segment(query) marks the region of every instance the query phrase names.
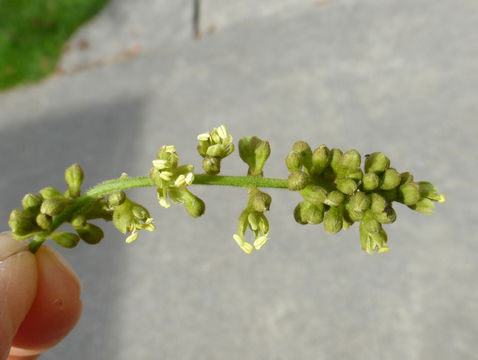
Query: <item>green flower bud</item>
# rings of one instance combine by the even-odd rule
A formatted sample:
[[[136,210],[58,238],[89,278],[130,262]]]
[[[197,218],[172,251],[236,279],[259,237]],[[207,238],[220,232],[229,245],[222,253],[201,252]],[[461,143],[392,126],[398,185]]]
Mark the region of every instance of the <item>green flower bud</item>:
[[[344,216],[342,220],[342,228],[343,230],[347,230],[352,224],[353,226],[354,221],[349,218],[348,218]],[[344,214],[345,216],[345,212],[344,210]]]
[[[96,244],[100,242],[104,236],[104,234],[103,230],[99,227],[93,224],[89,223],[88,223],[83,227],[81,228],[76,230],[78,234],[82,240],[89,244]]]
[[[347,174],[347,177],[351,179],[358,180],[362,180],[363,176],[363,171],[361,169],[357,169],[357,170],[351,172]]]
[[[80,239],[78,235],[72,233],[64,232],[57,232],[50,235],[53,241],[54,241],[59,245],[65,248],[72,248],[76,247]]]
[[[24,208],[25,209],[32,209],[40,207],[42,202],[42,198],[40,196],[33,194],[29,193],[24,196],[22,200],[22,205]]]
[[[372,191],[378,188],[380,180],[377,174],[373,173],[374,172],[369,172],[364,175],[362,181],[362,186],[364,191]]]
[[[61,214],[71,202],[67,199],[58,197],[52,197],[54,198],[49,198],[43,201],[43,202],[40,208],[40,212],[47,215],[51,216],[55,216]]]
[[[64,198],[64,195],[58,190],[52,187],[45,187],[39,191],[43,199],[47,199],[59,197],[57,198]]]
[[[434,202],[431,200],[427,198],[421,198],[415,205],[409,206],[412,209],[424,214],[434,214]]]
[[[324,202],[327,197],[327,191],[323,188],[319,186],[310,184],[303,189],[299,191],[305,200],[315,205],[318,205],[324,203]]]
[[[25,210],[16,209],[11,212],[10,217],[8,223],[13,232],[14,233],[20,236],[28,235],[29,234],[40,230],[36,223],[35,219],[29,211]]]
[[[114,210],[112,219],[115,226],[118,230],[124,234],[132,231],[134,227],[135,221],[134,215],[132,213],[131,209],[134,203],[130,200],[127,197],[122,204],[117,206]]]
[[[271,152],[270,145],[268,141],[261,141],[255,149],[254,153],[255,155],[255,165],[253,171],[251,171],[251,175],[254,176],[261,176],[263,172],[263,168],[265,164],[265,163],[269,157]]]
[[[343,193],[335,190],[329,193],[328,194],[326,199],[324,202],[325,204],[330,206],[335,207],[339,206],[344,201],[345,197]]]
[[[315,205],[307,201],[303,201],[298,204],[294,210],[294,217],[296,221],[300,224],[317,224],[322,222],[324,217],[324,208],[323,204]]]
[[[364,193],[359,191],[352,195],[349,199],[347,206],[353,211],[359,212],[363,212],[369,208],[371,204],[371,200],[369,196],[368,195]]]
[[[342,229],[343,225],[343,209],[340,205],[339,207],[332,207],[325,213],[324,220],[324,229],[328,232],[334,234],[338,232]]]
[[[296,170],[301,170],[303,165],[301,155],[298,153],[293,151],[289,153],[289,154],[286,158],[286,165],[289,171],[292,172]]]
[[[356,182],[353,180],[348,178],[346,179],[339,179],[337,182],[337,188],[343,193],[347,195],[351,195],[357,190],[358,186]]]
[[[333,170],[336,175],[340,177],[344,174],[344,170],[341,166],[341,162],[343,154],[341,150],[335,148],[331,150],[331,159],[330,166]]]
[[[202,166],[205,171],[208,175],[217,175],[220,171],[221,165],[221,161],[219,158],[213,157],[205,157],[203,161]]]
[[[387,203],[386,199],[382,196],[376,193],[372,193],[371,195],[370,193],[371,204],[370,209],[375,213],[380,213],[384,212],[388,204]]]
[[[109,196],[107,201],[109,206],[111,207],[115,207],[122,204],[125,200],[126,199],[126,195],[124,191],[118,190],[111,192],[111,194]]]
[[[197,150],[201,157],[206,157],[208,148],[210,144],[210,142],[208,141],[200,141],[197,147]]]
[[[250,228],[255,232],[259,229],[259,223],[261,219],[260,217],[260,213],[256,211],[253,211],[248,214],[248,223]]]
[[[351,221],[349,222],[354,222],[362,220],[363,216],[364,216],[364,212],[360,212],[352,210],[348,203],[345,208],[346,212],[343,214],[347,216],[344,216],[344,218],[347,218]]]
[[[185,190],[184,204],[187,211],[192,217],[196,218],[202,216],[205,212],[205,204],[203,200],[202,200],[198,197],[190,192],[186,189]]]
[[[134,204],[131,209],[133,215],[136,219],[143,220],[150,218],[150,214],[148,210],[144,207],[143,206],[138,204]]]
[[[303,141],[296,141],[292,146],[292,151],[299,153],[301,157],[302,161],[302,162],[306,168],[310,171],[312,166],[312,151],[308,143],[307,143]]]
[[[214,144],[216,145],[209,146],[207,151],[206,154],[209,157],[213,157],[222,158],[226,151],[226,146],[222,144]]]
[[[401,176],[398,172],[398,171],[393,168],[390,168],[386,170],[385,171],[382,175],[380,183],[380,189],[385,190],[390,190],[395,188],[399,186],[401,181]]]
[[[390,224],[396,221],[396,213],[392,206],[388,205],[383,212],[379,213],[375,213],[375,216],[376,220],[383,224]]]
[[[386,245],[387,241],[387,235],[385,231],[379,226],[375,223],[372,222],[367,224],[367,219],[364,220],[366,221],[362,221],[360,227],[360,237],[362,249],[371,255],[375,250],[379,253],[389,251],[389,249]],[[366,229],[367,225],[371,227],[373,231],[369,231]],[[373,225],[370,224],[373,223]]]
[[[412,174],[408,172],[404,172],[400,174],[401,178],[401,182],[399,183],[402,185],[411,182],[413,182],[414,179]]]
[[[360,224],[360,229],[363,229],[365,232],[370,233],[377,233],[381,231],[382,227],[379,221],[375,218],[375,214],[370,211],[366,211],[362,220]]]
[[[252,137],[244,137],[240,139],[239,144],[239,153],[241,158],[245,163],[249,165],[250,170],[255,168],[255,150],[262,141],[259,137],[254,136]]]
[[[316,174],[320,174],[321,173],[329,166],[331,159],[331,153],[329,149],[324,145],[322,145],[317,148],[314,151],[312,155],[312,173]]]
[[[390,164],[390,160],[384,155],[380,152],[376,152],[366,156],[365,163],[365,172],[367,173],[369,172],[380,173],[384,171],[389,168]]]
[[[78,197],[80,194],[80,189],[84,178],[84,174],[83,170],[79,165],[75,163],[69,167],[65,171],[65,180],[68,186],[69,195],[74,198]]]
[[[417,203],[420,198],[420,193],[418,184],[412,181],[408,182],[406,182],[402,185],[400,186],[399,191],[399,198],[402,203],[409,206],[414,205]]]
[[[252,207],[255,211],[262,212],[267,211],[269,210],[272,198],[269,194],[257,190],[254,193],[251,197],[251,203]]]
[[[346,170],[348,172],[354,171],[355,170],[360,167],[361,161],[361,157],[358,151],[356,150],[350,150],[346,152],[345,152],[342,157],[340,162],[340,166]]]
[[[37,215],[36,220],[37,225],[42,229],[47,231],[51,229],[53,220],[52,221],[52,217],[41,213]]]
[[[87,220],[85,216],[81,214],[77,214],[79,215],[76,215],[72,218],[71,223],[72,227],[76,230],[83,228],[87,225]]]
[[[292,191],[296,191],[301,190],[305,188],[309,182],[309,177],[305,172],[298,170],[296,170],[289,174],[288,179],[288,189]]]

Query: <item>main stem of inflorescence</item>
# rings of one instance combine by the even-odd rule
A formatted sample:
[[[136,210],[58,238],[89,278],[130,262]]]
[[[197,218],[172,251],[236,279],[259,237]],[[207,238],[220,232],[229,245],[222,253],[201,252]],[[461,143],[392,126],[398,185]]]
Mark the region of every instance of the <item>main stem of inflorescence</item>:
[[[83,195],[77,198],[70,207],[66,209],[63,213],[55,217],[51,229],[49,233],[53,233],[57,229],[75,213],[99,196],[105,195],[117,190],[124,190],[142,187],[156,186],[150,177],[134,177],[132,178],[123,178],[110,180],[99,184],[89,190]],[[287,189],[287,179],[272,178],[248,176],[227,176],[200,174],[195,174],[193,184],[200,185],[211,185],[224,186],[243,187],[247,188],[252,186],[266,188],[278,188]],[[33,241],[30,244],[30,249],[34,253],[45,240]]]

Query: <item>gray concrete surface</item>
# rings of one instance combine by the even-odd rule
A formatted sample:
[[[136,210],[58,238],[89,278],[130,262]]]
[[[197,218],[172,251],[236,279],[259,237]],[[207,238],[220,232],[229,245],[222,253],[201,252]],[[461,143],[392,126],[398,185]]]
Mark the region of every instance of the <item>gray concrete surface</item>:
[[[263,250],[246,257],[232,241],[236,220],[247,199],[245,190],[196,187],[208,206],[206,216],[194,221],[179,206],[165,211],[156,205],[152,189],[135,190],[131,196],[149,206],[159,229],[129,246],[111,225],[107,225],[106,238],[99,246],[83,246],[64,253],[83,279],[84,315],[75,331],[42,359],[418,359],[476,359],[478,326],[478,226],[476,164],[478,125],[478,2],[471,0],[446,1],[348,0],[329,2],[263,2],[204,1],[202,27],[217,26],[198,41],[191,39],[190,2],[164,1],[139,2],[115,1],[80,32],[92,47],[129,42],[122,31],[133,23],[140,29],[141,50],[114,61],[117,49],[105,50],[103,63],[72,49],[62,66],[76,70],[56,75],[37,85],[20,88],[0,96],[1,201],[0,218],[5,229],[9,211],[18,206],[23,194],[50,185],[62,187],[62,170],[75,161],[84,166],[87,186],[126,172],[131,175],[145,175],[158,146],[175,143],[182,161],[201,167],[195,148],[195,135],[224,122],[236,139],[253,134],[271,140],[272,154],[265,169],[266,176],[285,177],[284,159],[295,139],[307,140],[313,147],[325,143],[332,147],[355,148],[363,154],[378,150],[389,155],[396,169],[413,171],[417,179],[433,181],[449,198],[433,217],[418,214],[397,206],[398,220],[387,228],[391,253],[372,257],[360,250],[357,226],[332,237],[319,226],[299,226],[290,215],[300,196],[275,189],[270,214],[271,240]],[[246,170],[237,155],[224,163],[224,173],[241,174]],[[164,15],[162,22],[155,24],[148,9]]]

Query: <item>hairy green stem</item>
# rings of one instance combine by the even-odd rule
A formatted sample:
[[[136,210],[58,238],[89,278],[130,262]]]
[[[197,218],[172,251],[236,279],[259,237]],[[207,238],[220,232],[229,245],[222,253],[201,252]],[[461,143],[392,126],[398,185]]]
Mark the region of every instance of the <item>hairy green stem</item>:
[[[123,178],[106,181],[97,185],[89,190],[83,195],[75,199],[71,206],[61,214],[55,217],[51,228],[49,234],[55,231],[75,213],[99,196],[108,194],[116,190],[124,190],[141,187],[155,186],[150,177],[135,177],[133,178]],[[247,187],[254,186],[258,187],[281,188],[287,189],[287,179],[268,178],[248,176],[223,176],[200,174],[196,174],[193,183],[199,185],[215,185],[226,186]],[[44,240],[37,242],[32,242],[32,251],[36,250]]]

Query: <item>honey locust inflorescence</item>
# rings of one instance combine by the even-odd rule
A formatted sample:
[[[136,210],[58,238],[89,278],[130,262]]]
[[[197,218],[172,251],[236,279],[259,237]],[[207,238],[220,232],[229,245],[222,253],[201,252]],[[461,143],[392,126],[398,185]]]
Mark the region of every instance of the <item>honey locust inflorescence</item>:
[[[38,194],[26,194],[22,201],[22,209],[14,209],[10,215],[9,223],[14,237],[19,240],[31,239],[29,247],[33,253],[49,238],[65,248],[73,248],[82,240],[88,244],[97,244],[104,236],[102,229],[91,221],[98,219],[112,221],[117,229],[127,235],[126,242],[131,243],[137,239],[139,230],[155,231],[155,226],[148,209],[126,197],[125,190],[138,187],[155,186],[159,204],[165,208],[171,207],[172,203],[183,204],[188,214],[196,218],[205,213],[205,203],[188,189],[193,185],[217,185],[248,187],[248,200],[238,219],[238,231],[232,237],[242,250],[248,254],[263,247],[269,239],[269,222],[265,214],[271,206],[272,197],[258,188],[281,188],[300,193],[302,199],[292,213],[299,224],[322,224],[327,232],[336,233],[358,222],[362,249],[368,253],[388,251],[387,238],[383,225],[393,223],[397,217],[392,203],[401,203],[416,211],[426,214],[433,214],[434,202],[445,203],[445,197],[429,182],[416,182],[409,172],[399,172],[390,166],[390,160],[379,151],[366,156],[362,170],[362,157],[356,150],[342,151],[321,145],[313,151],[305,141],[295,142],[285,161],[289,174],[287,179],[264,178],[263,168],[271,152],[269,142],[255,136],[242,138],[238,144],[240,158],[248,165],[247,176],[220,176],[221,161],[235,151],[233,139],[223,124],[211,131],[198,135],[197,151],[203,158],[202,167],[205,173],[195,175],[193,165],[180,165],[175,147],[171,145],[160,147],[148,176],[131,178],[124,174],[118,178],[102,183],[81,194],[84,172],[76,163],[65,170],[67,189],[64,193],[52,187],[43,188]],[[67,232],[57,230],[63,223],[70,223],[73,231]],[[249,228],[254,238],[252,242],[247,241],[246,233]]]

